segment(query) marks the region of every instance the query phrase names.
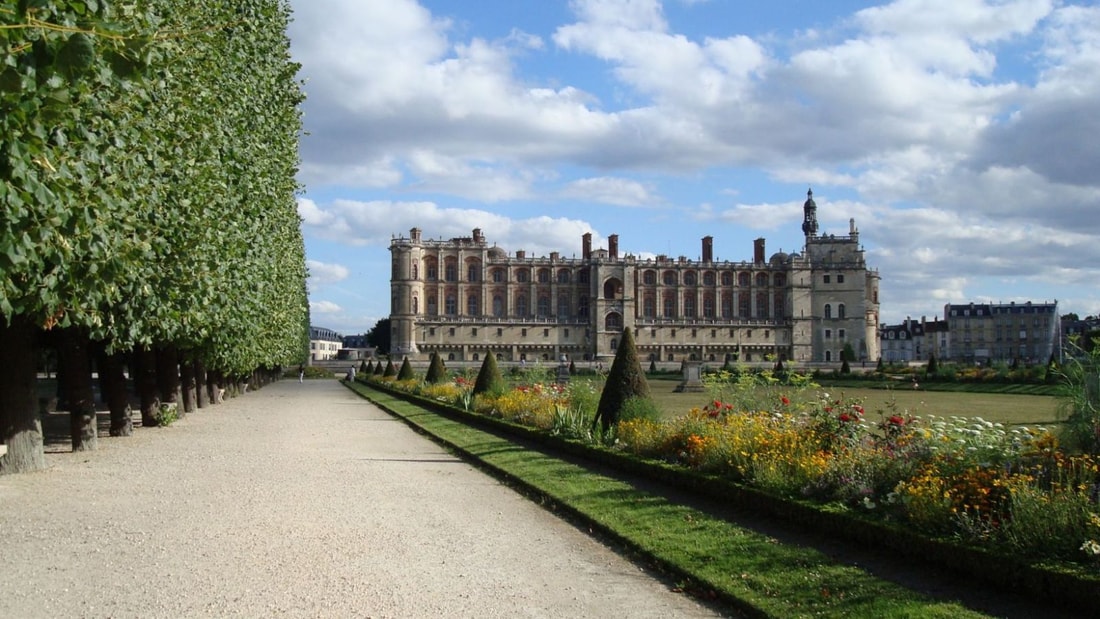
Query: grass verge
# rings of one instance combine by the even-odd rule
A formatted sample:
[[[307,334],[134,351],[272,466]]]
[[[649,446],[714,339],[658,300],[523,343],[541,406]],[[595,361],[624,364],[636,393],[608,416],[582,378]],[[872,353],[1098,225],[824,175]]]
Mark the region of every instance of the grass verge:
[[[442,416],[358,383],[349,387],[465,457],[618,544],[655,567],[692,594],[742,614],[755,617],[985,617],[959,604],[935,600],[889,581],[877,578],[854,566],[840,564],[814,549],[781,543],[772,538],[638,488],[621,479],[597,473],[581,466],[517,445],[511,441]]]

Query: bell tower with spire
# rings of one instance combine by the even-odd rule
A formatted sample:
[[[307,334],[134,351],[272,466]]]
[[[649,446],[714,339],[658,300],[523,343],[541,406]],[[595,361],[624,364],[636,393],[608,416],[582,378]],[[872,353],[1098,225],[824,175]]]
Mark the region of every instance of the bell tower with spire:
[[[807,195],[807,199],[804,204],[804,220],[802,226],[802,230],[808,239],[817,235],[818,231],[818,226],[816,212],[817,208],[812,195],[812,189],[808,189]]]

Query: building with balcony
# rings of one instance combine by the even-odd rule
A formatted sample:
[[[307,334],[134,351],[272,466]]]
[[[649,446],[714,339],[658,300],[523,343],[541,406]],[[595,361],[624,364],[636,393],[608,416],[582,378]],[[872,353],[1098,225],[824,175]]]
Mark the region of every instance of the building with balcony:
[[[804,204],[805,245],[800,253],[766,255],[765,238],[755,239],[751,261],[715,261],[713,236],[703,237],[700,261],[661,255],[647,260],[619,252],[619,235],[609,235],[607,248],[593,248],[591,232],[582,236],[580,257],[567,258],[557,251],[541,258],[491,245],[479,228],[470,237],[427,241],[418,227],[391,241],[391,353],[422,360],[435,351],[445,360],[477,361],[489,352],[502,361],[556,361],[566,354],[570,359],[610,362],[626,327],[632,328],[641,360],[664,363],[691,360],[718,363],[731,359],[753,362],[775,359],[806,364],[839,364],[844,346],[850,343],[858,361],[878,359],[879,274],[867,266],[853,219],[846,236],[819,235],[812,191]]]

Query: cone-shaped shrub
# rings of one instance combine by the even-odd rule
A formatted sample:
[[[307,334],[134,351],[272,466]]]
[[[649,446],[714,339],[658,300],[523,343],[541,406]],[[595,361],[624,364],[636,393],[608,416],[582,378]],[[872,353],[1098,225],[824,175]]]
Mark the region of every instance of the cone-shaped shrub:
[[[631,398],[648,398],[650,394],[648,384],[638,358],[631,329],[627,327],[624,331],[600,398],[594,422],[599,421],[605,432],[619,420],[620,412],[625,402]]]
[[[851,369],[848,361],[846,357],[842,363],[840,371],[841,374],[851,374]]]
[[[397,369],[395,368],[391,358],[387,360],[387,363],[383,372],[382,377],[395,377],[397,373]]]
[[[433,351],[431,355],[430,362],[425,379],[427,383],[434,384],[439,384],[447,380],[447,374],[439,354]]]
[[[380,359],[374,367],[373,374],[380,376],[383,374],[383,365]]]
[[[402,381],[413,380],[415,375],[407,356],[404,359],[399,371],[397,375],[397,379]]]
[[[929,377],[935,376],[938,372],[938,367],[936,359],[934,354],[930,354],[929,360],[928,362],[926,372]]]
[[[473,390],[473,394],[488,393],[499,393],[503,392],[505,383],[496,362],[495,355],[490,351],[487,353],[477,376]]]
[[[655,362],[655,360],[651,360],[649,367],[649,373],[655,373],[657,372],[657,368]]]
[[[374,374],[374,364],[373,359],[367,363],[365,370],[362,372],[366,375],[370,375]]]
[[[367,364],[366,360],[362,360],[359,367],[359,373],[361,373],[365,374],[367,371]]]
[[[568,370],[570,375],[576,375],[577,371],[574,361],[570,360],[569,367],[568,365]]]

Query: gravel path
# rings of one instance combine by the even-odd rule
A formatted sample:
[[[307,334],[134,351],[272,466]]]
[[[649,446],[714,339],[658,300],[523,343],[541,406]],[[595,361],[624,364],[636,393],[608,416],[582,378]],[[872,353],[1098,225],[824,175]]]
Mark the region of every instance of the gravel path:
[[[169,428],[137,429],[131,438],[100,438],[96,453],[48,453],[48,471],[0,478],[0,617],[633,617],[704,617],[716,613],[671,590],[596,541],[444,451],[333,381],[284,381],[191,415]]]

